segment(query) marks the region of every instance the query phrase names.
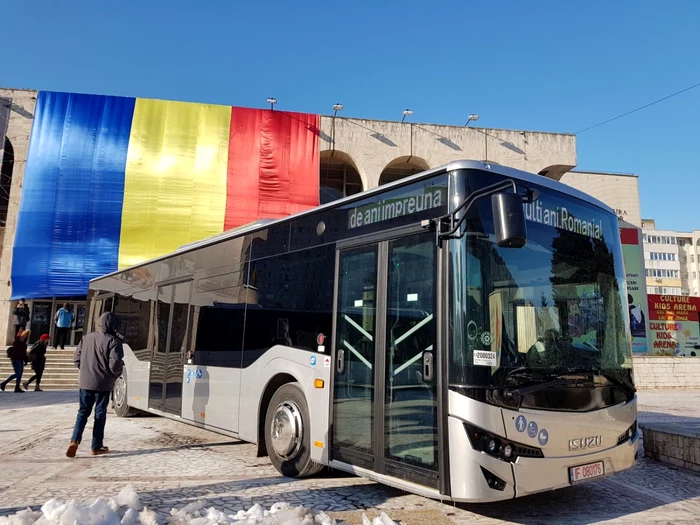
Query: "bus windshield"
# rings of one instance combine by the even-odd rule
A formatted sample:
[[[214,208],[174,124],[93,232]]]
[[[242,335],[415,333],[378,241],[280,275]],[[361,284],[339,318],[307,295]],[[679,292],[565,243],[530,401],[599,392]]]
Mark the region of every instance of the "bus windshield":
[[[528,239],[524,248],[499,248],[495,241],[490,199],[482,199],[468,214],[464,237],[451,241],[450,259],[451,315],[450,384],[465,387],[489,387],[520,388],[573,377],[588,381],[590,385],[619,385],[632,389],[632,367],[627,300],[617,221],[615,216],[591,204],[542,187],[534,187],[541,193],[534,203],[524,204]],[[466,178],[467,192],[497,182],[492,174],[471,172]]]

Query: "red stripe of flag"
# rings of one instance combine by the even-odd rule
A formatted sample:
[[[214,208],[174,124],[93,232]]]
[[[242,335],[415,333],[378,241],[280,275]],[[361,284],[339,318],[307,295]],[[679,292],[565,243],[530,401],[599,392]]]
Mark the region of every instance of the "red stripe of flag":
[[[319,171],[320,159],[318,138],[320,125],[320,115],[234,107],[232,111],[227,178],[227,200],[224,227],[225,231],[261,218],[280,218],[319,205]]]

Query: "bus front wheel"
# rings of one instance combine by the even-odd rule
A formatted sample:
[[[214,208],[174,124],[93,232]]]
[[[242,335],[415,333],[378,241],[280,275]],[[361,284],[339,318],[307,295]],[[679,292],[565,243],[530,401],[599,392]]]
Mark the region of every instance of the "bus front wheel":
[[[284,476],[296,478],[310,476],[320,471],[323,466],[313,461],[310,456],[310,419],[307,405],[303,392],[298,383],[289,383],[280,387],[273,395],[267,408],[265,422],[265,445],[271,461],[275,468]]]

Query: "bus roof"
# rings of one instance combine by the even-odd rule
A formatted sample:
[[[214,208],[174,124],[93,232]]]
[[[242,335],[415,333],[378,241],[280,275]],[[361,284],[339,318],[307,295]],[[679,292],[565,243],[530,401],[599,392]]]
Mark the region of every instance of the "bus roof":
[[[440,173],[464,169],[472,169],[485,170],[524,182],[528,182],[561,192],[589,203],[601,208],[607,212],[615,214],[612,208],[595,198],[570,186],[543,176],[489,162],[470,160],[458,160],[398,180],[393,182],[288,216],[277,219],[261,219],[235,228],[205,239],[180,246],[173,252],[140,263],[90,280],[91,283],[123,272],[132,269],[141,267],[176,255],[221,242],[228,239],[237,237],[245,233],[250,233],[264,229],[270,226],[294,220],[326,209],[330,209],[380,193],[434,176]]]

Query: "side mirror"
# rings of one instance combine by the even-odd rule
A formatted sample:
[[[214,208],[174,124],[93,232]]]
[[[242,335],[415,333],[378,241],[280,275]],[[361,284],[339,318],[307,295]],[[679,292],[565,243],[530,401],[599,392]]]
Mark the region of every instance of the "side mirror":
[[[497,193],[491,196],[495,235],[499,247],[521,248],[526,244],[527,240],[526,226],[523,205],[522,196],[517,193]]]

